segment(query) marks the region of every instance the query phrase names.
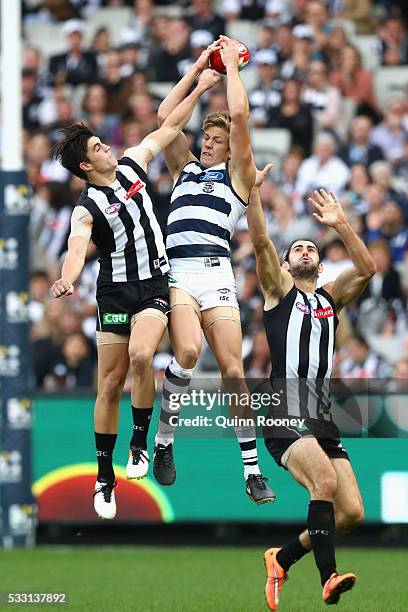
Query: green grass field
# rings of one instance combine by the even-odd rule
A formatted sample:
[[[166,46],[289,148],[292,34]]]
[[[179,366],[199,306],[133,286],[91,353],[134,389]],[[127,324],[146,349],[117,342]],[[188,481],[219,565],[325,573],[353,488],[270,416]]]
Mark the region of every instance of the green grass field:
[[[149,611],[174,612],[251,612],[267,610],[263,595],[265,579],[262,548],[177,548],[131,547],[56,548],[0,552],[0,591],[68,592],[68,605],[35,605],[1,606],[2,609],[37,610],[63,609],[100,612]],[[402,550],[362,549],[339,549],[337,555],[339,570],[351,570],[357,573],[358,582],[354,590],[343,596],[338,608],[345,612],[400,612],[408,610],[408,553]],[[321,588],[312,556],[308,555],[290,570],[290,580],[285,585],[282,594],[280,611],[309,612],[328,609],[321,601]]]

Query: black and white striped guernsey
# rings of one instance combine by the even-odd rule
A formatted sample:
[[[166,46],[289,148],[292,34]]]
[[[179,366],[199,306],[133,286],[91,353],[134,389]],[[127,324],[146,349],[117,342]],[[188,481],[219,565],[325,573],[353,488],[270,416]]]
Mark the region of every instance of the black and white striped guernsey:
[[[100,268],[98,281],[125,282],[149,279],[166,273],[169,269],[162,232],[154,211],[151,192],[146,173],[135,161],[128,157],[121,157],[116,170],[116,180],[108,187],[99,186],[88,183],[75,205],[85,207],[93,217],[92,239],[99,250],[99,257]]]
[[[304,292],[293,286],[286,296],[273,308],[264,312],[264,323],[270,351],[272,364],[271,380],[275,391],[284,391],[285,404],[281,406],[282,411],[292,416],[327,420],[331,420],[329,390],[333,359],[335,336],[338,320],[333,300],[329,293],[322,288],[317,289],[314,294]]]
[[[233,189],[228,170],[228,163],[223,163],[207,168],[195,161],[191,161],[185,166],[172,192],[168,218],[166,248],[169,259],[212,256],[225,257],[230,257],[230,242],[237,222],[246,210],[246,204]]]

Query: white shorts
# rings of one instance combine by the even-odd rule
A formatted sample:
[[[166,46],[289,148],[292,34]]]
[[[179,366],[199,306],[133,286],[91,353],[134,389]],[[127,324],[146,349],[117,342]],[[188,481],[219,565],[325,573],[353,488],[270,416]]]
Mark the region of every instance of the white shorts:
[[[191,258],[171,260],[170,263],[171,268],[168,274],[169,280],[169,288],[177,288],[186,292],[195,299],[201,311],[211,308],[223,306],[235,308],[239,311],[239,305],[237,300],[235,279],[232,270],[231,264],[229,258],[219,257],[207,257],[205,258]]]

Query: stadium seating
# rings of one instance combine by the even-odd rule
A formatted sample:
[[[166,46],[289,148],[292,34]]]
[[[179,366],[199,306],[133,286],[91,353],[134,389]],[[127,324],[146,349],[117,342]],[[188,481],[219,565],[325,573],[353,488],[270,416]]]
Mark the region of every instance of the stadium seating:
[[[270,162],[274,164],[275,168],[280,165],[282,156],[286,154],[289,148],[290,142],[290,133],[288,130],[279,128],[268,129],[258,128],[253,128],[251,131],[251,139],[254,152],[254,157],[257,164],[261,165]]]
[[[375,72],[374,83],[377,97],[381,106],[385,107],[388,101],[392,98],[397,97],[401,97],[406,89],[408,84],[408,68],[405,66],[397,66],[395,67],[381,67]]]

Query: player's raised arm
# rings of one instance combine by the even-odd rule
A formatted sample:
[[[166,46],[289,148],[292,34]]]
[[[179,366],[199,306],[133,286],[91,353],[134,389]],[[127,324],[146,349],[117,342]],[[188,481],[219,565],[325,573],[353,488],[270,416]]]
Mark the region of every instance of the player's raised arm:
[[[216,84],[221,79],[215,71],[208,69],[202,73],[196,86],[189,96],[182,101],[168,116],[160,128],[147,136],[138,146],[127,149],[123,155],[133,158],[145,171],[150,161],[155,157],[178,136],[189,120],[196,104],[201,95]]]
[[[271,170],[272,164],[268,164],[262,171],[257,171],[255,185],[251,191],[247,213],[247,217],[250,236],[255,249],[257,274],[260,282],[262,291],[265,298],[265,305],[266,309],[272,308],[287,292],[293,285],[293,280],[289,272],[281,268],[279,258],[274,245],[268,235],[259,192],[259,189],[267,173]]]
[[[369,281],[376,271],[376,265],[367,248],[348,222],[343,211],[341,204],[334,193],[327,193],[323,188],[319,191],[315,191],[309,201],[316,211],[312,216],[320,223],[334,228],[342,240],[353,263],[353,267],[342,272],[333,283],[326,284],[324,288],[332,294],[337,310],[357,299]]]
[[[56,298],[66,295],[71,295],[74,290],[73,284],[79,277],[84,266],[87,249],[91,236],[93,223],[92,216],[84,207],[79,206],[74,208],[71,218],[71,232],[68,241],[68,250],[63,263],[61,274],[61,278],[54,282],[51,288],[51,294]]]
[[[239,192],[241,196],[246,190],[249,193],[255,183],[256,169],[253,158],[248,122],[249,116],[249,104],[247,94],[239,74],[238,66],[239,56],[238,49],[235,42],[225,36],[221,36],[221,57],[226,68],[227,76],[227,92],[228,106],[231,117],[230,142],[231,160],[231,171],[233,186],[237,181],[240,185]]]
[[[219,41],[214,41],[207,49],[202,52],[200,56],[190,69],[184,76],[175,86],[161,103],[158,110],[158,125],[161,126],[170,114],[187,96],[195,82],[203,72],[208,68],[209,56],[214,51],[220,49]],[[195,156],[190,152],[187,138],[182,131],[177,136],[163,151],[166,163],[170,173],[175,180],[177,178],[185,164],[190,160],[196,160]]]

